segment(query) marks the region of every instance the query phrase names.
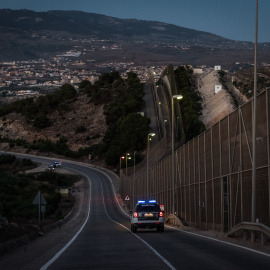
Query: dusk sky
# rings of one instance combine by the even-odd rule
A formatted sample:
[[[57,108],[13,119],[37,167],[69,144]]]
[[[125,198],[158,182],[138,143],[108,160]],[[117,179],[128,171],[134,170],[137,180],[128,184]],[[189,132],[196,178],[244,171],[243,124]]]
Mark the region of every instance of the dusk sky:
[[[256,0],[132,0],[48,0],[44,1],[38,0],[0,0],[0,9],[6,8],[15,9],[27,9],[37,11],[60,10],[78,10],[86,12],[96,13],[119,18],[128,19],[135,19],[157,21],[168,23],[197,30],[201,30],[222,36],[226,38],[237,40],[254,42],[255,38],[255,20]],[[259,25],[258,38],[259,42],[270,42],[270,0],[259,0]]]

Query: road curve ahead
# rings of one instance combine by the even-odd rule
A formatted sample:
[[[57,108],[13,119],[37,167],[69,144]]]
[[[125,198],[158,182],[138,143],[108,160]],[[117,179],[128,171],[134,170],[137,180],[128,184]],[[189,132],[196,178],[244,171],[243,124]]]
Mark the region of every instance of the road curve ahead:
[[[269,269],[270,263],[270,256],[267,254],[257,253],[250,250],[227,244],[221,241],[218,241],[166,227],[164,233],[157,233],[156,230],[140,230],[135,234],[129,231],[130,221],[128,216],[123,212],[116,199],[111,179],[108,174],[96,168],[92,168],[81,163],[76,163],[64,161],[63,167],[79,172],[87,178],[88,184],[88,188],[82,206],[85,210],[85,216],[80,226],[72,236],[67,238],[60,248],[55,247],[53,250],[48,250],[36,260],[40,266],[32,269],[55,269],[59,270],[70,269],[76,270],[85,269],[179,269],[230,269],[234,270],[261,269]],[[31,158],[35,161],[42,161],[41,157]],[[28,266],[15,269],[30,269]],[[42,162],[49,162],[48,159]]]
[[[90,182],[89,211],[89,216],[83,225],[81,232],[77,236],[75,240],[69,245],[64,248],[64,252],[51,260],[41,269],[117,269],[130,268],[137,269],[141,267],[147,269],[151,268],[160,269],[170,269],[162,259],[154,253],[151,249],[147,248],[143,242],[138,240],[129,230],[129,216],[126,215],[119,206],[115,196],[111,181],[108,176],[99,170],[81,167],[80,172],[86,175]]]

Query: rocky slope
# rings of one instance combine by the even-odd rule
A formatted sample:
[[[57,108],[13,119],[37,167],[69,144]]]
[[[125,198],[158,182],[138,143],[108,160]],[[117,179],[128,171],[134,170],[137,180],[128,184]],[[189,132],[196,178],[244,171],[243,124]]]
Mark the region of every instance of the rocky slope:
[[[101,142],[103,136],[106,130],[106,122],[102,105],[95,106],[86,95],[81,94],[74,103],[70,104],[69,110],[64,113],[54,112],[47,116],[53,123],[53,125],[43,130],[36,129],[23,117],[14,113],[0,119],[0,134],[2,138],[6,136],[12,139],[23,139],[28,142],[32,142],[40,138],[44,139],[48,139],[55,143],[62,136],[68,138],[68,145],[70,149],[76,151],[80,148],[88,147]],[[194,78],[196,82],[197,90],[200,94],[202,98],[202,107],[203,107],[201,119],[207,128],[216,123],[236,109],[235,97],[240,105],[247,101],[241,93],[233,86],[231,77],[227,75],[226,87],[222,86],[222,90],[215,94],[215,85],[221,85],[220,78],[218,72],[212,69],[208,69],[201,74],[194,74]],[[8,143],[1,143],[1,150],[11,150]],[[22,149],[18,147],[12,151],[27,151],[27,149]],[[79,127],[84,127],[80,132]]]
[[[238,101],[238,103],[242,104],[247,101],[243,95],[235,88],[231,86],[231,82],[227,77],[226,86],[228,89],[227,91],[220,81],[220,77],[217,70],[209,69],[200,74],[194,75],[196,80],[197,86],[197,90],[200,94],[202,98],[202,106],[203,108],[202,113],[201,120],[205,125],[207,129],[235,110],[236,106],[234,100],[235,97]],[[222,85],[222,88],[219,92],[215,93],[215,86]]]
[[[62,136],[68,138],[68,145],[70,149],[76,151],[82,147],[88,147],[100,142],[106,129],[105,117],[103,114],[103,105],[95,106],[93,103],[89,102],[90,98],[83,94],[80,94],[75,102],[70,104],[69,110],[64,113],[60,113],[56,111],[49,114],[47,116],[53,123],[53,125],[47,128],[42,130],[35,128],[21,115],[13,113],[0,119],[0,134],[2,138],[6,136],[12,139],[22,139],[28,142],[32,142],[39,139],[48,139],[55,143]],[[8,144],[1,143],[1,150],[10,150]],[[85,127],[82,129],[79,127]],[[18,150],[17,148],[12,150]],[[26,152],[26,149],[22,150]]]

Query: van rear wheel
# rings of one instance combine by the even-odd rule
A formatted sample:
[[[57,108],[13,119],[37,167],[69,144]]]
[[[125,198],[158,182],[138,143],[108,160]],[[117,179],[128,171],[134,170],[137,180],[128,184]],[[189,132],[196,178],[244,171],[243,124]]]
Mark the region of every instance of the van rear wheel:
[[[135,224],[131,224],[131,230],[134,234],[135,233],[137,232],[137,228],[133,225]]]
[[[161,227],[157,227],[157,232],[164,232],[164,226],[159,226]]]

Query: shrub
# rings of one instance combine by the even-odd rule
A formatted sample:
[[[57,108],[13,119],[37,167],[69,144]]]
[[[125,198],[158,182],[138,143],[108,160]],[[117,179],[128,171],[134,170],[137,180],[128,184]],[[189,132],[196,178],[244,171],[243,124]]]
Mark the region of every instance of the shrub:
[[[82,133],[86,131],[86,128],[82,125],[78,126],[76,129],[76,133]]]
[[[51,122],[50,121],[47,117],[46,115],[40,115],[36,117],[33,123],[33,126],[40,129],[45,128],[51,126]]]
[[[10,164],[15,162],[16,161],[16,157],[13,155],[5,154],[1,154],[0,157],[0,164]]]
[[[15,144],[14,142],[10,142],[9,145],[10,148],[14,148]]]
[[[23,166],[32,166],[34,164],[31,159],[27,158],[23,158],[22,161],[21,160]]]
[[[92,139],[96,139],[101,137],[102,136],[98,133],[97,133],[93,135],[92,138]]]

